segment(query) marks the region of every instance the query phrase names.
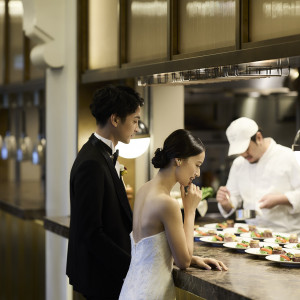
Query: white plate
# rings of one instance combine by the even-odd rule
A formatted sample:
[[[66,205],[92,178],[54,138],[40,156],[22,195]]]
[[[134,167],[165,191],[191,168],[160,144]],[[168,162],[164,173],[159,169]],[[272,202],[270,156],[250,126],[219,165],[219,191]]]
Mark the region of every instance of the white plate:
[[[194,230],[194,241],[200,241],[200,238],[203,237],[211,237],[206,235],[201,235],[201,234],[196,232],[196,230],[199,230],[205,233],[206,232],[207,232],[212,229],[210,229],[203,227],[196,227]],[[219,233],[221,232],[216,230],[216,234]]]
[[[290,243],[286,242],[288,243],[277,242],[275,241],[276,239],[276,237],[272,238],[268,238],[264,239],[265,242],[272,243],[276,243],[280,245],[285,245]],[[286,234],[287,235],[282,235],[285,236],[290,236]],[[274,233],[273,235],[275,235]]]
[[[196,232],[196,230],[199,230],[205,233],[206,233],[210,230],[211,230],[213,229],[209,229],[204,227],[196,227],[194,230],[194,237],[203,237],[208,235],[202,235]],[[217,234],[218,233],[221,233],[218,231],[217,233],[217,231],[215,228]]]
[[[222,230],[224,229],[221,228],[217,228],[217,226],[216,228],[217,224],[221,224],[219,223],[208,223],[210,224],[205,224],[204,227],[209,229]],[[246,225],[248,228],[247,224],[243,223],[235,223],[233,228],[237,227],[241,226],[245,227]],[[229,228],[225,228],[228,229],[232,228],[233,227],[227,227]]]
[[[215,227],[218,226],[216,225],[220,223],[208,223],[210,224],[205,224],[204,227],[208,229],[221,230],[223,229],[220,228]]]
[[[260,248],[249,248],[245,250],[246,253],[258,256],[268,256],[268,254],[264,254],[260,253]]]
[[[280,255],[278,254],[274,254],[276,255],[270,255],[266,256],[266,259],[273,262],[276,262],[284,266],[293,267],[300,267],[300,262],[284,261],[280,261]]]
[[[290,238],[290,234],[288,233],[279,233],[277,232],[273,234],[274,238],[276,238],[276,235],[282,236],[288,238],[289,239]],[[285,245],[283,244],[288,244],[289,242],[285,243],[280,243],[282,244]]]
[[[289,244],[285,244],[284,247],[289,249],[293,249],[300,250],[300,248],[295,247],[298,245],[296,244],[300,244],[300,243],[287,243]]]
[[[260,248],[249,248],[245,250],[246,253],[258,256],[262,256],[264,257],[270,255],[268,254],[264,254],[260,253]],[[264,247],[268,246],[275,247],[279,245],[276,243],[269,243],[259,242],[259,246],[261,247],[266,246]]]
[[[238,242],[226,242],[228,243],[224,243],[223,246],[228,248],[233,249],[239,252],[246,252],[244,251],[248,248],[237,248],[236,246]],[[248,241],[250,242],[250,238]],[[240,242],[243,240],[238,241]]]
[[[248,230],[249,230],[249,228],[248,224],[244,223],[234,223],[234,228],[243,227]]]
[[[264,237],[251,237],[251,232],[247,232],[249,233],[241,233],[240,235],[241,237],[254,239],[263,240],[266,238]],[[256,229],[260,232],[262,232],[268,228],[258,228]],[[273,235],[275,234],[273,233],[272,233]]]
[[[212,240],[212,236],[208,237],[204,237],[200,238],[200,241],[208,243],[211,243],[212,245],[221,246],[224,244],[224,241],[214,241]]]
[[[240,232],[239,232],[237,227],[235,228],[227,228],[223,229],[223,232],[226,233],[226,232],[240,236],[239,235],[242,233]]]

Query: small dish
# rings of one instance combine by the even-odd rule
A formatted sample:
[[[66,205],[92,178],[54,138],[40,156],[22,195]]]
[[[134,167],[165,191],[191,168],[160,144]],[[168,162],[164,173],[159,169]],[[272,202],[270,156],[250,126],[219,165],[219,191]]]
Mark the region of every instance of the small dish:
[[[284,247],[289,249],[293,249],[300,250],[300,247],[297,247],[297,245],[300,245],[300,243],[287,243],[289,244],[285,244]]]
[[[212,244],[214,246],[223,246],[224,242],[225,241],[214,241],[212,240],[213,236],[209,236],[211,237],[204,237],[200,238],[200,241]]]
[[[244,253],[246,249],[247,249],[251,246],[248,245],[247,247],[236,247],[238,243],[240,243],[243,241],[241,240],[237,242],[228,242],[223,244],[224,247],[229,248],[238,252]],[[250,240],[247,241],[250,242]]]
[[[279,254],[275,254],[273,255],[269,255],[265,257],[267,260],[278,263],[283,266],[290,267],[300,267],[300,262],[286,261],[282,261],[280,260],[280,256]]]
[[[246,249],[245,252],[249,254],[258,256],[263,257],[270,255],[268,254],[264,254],[260,252],[260,249],[262,247],[266,247],[268,246],[275,247],[279,245],[275,243],[269,243],[259,242],[259,244],[260,248],[251,248]]]

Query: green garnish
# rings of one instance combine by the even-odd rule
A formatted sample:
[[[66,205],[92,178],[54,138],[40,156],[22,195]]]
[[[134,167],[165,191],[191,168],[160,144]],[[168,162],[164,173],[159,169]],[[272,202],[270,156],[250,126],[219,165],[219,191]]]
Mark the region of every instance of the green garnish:
[[[205,198],[212,197],[214,195],[214,191],[212,187],[203,187],[201,188],[202,194],[202,200],[207,199]]]

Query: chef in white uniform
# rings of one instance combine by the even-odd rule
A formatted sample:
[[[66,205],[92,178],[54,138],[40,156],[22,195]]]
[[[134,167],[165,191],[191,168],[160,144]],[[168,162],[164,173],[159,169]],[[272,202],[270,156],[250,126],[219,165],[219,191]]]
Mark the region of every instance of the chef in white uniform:
[[[289,232],[297,233],[300,239],[300,167],[291,149],[278,144],[271,138],[264,138],[261,131],[255,121],[248,118],[242,117],[232,122],[226,131],[226,134],[230,145],[228,155],[239,155],[234,161],[231,168],[226,186],[222,186],[218,189],[217,196],[218,206],[221,213],[225,218],[229,217],[243,202],[243,208],[246,209],[256,210],[261,213],[247,222],[263,227],[267,227],[272,229],[277,232]]]

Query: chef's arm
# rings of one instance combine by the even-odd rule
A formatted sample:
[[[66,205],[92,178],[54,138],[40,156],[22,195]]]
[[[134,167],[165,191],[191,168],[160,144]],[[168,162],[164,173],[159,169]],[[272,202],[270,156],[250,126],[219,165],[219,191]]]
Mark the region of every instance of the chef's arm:
[[[264,195],[259,201],[259,207],[262,208],[267,208],[269,209],[274,207],[277,205],[286,205],[292,207],[292,205],[289,201],[289,200],[285,194],[266,194],[268,195]]]
[[[224,212],[228,214],[234,207],[232,202],[231,201],[230,196],[230,192],[227,188],[226,186],[221,186],[218,190],[217,192],[216,199],[217,200],[219,205],[221,206]]]
[[[238,170],[239,160],[235,159],[230,170],[228,179],[226,185],[227,186],[221,186],[218,190],[216,198],[218,202],[218,207],[221,214],[226,218],[230,216],[236,209],[241,204],[242,200],[240,196],[240,193],[237,181],[237,178],[239,178]]]

